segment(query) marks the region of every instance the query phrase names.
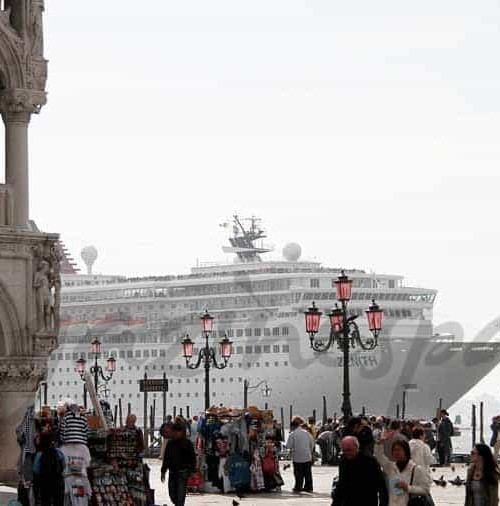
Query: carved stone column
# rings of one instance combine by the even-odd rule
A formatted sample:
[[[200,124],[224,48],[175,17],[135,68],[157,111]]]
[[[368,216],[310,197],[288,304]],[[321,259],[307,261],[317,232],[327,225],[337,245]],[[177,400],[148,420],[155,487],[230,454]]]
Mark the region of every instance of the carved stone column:
[[[36,113],[45,102],[46,98],[45,93],[26,90],[14,89],[0,93],[0,110],[5,126],[5,165],[6,183],[13,187],[14,197],[14,225],[26,227],[29,221],[29,197],[28,142],[28,128],[32,112]]]
[[[1,450],[0,467],[0,481],[7,482],[17,482],[18,478],[16,469],[20,451],[16,436],[16,428],[22,420],[28,406],[34,404],[34,393],[45,376],[46,364],[45,359],[0,358],[0,446]]]

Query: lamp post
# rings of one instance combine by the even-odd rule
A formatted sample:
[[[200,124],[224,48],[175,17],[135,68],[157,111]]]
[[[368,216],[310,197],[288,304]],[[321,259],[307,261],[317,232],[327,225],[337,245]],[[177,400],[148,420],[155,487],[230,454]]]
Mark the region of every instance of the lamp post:
[[[322,314],[313,301],[311,306],[305,313],[305,321],[306,331],[309,335],[311,349],[317,352],[326,352],[336,342],[339,350],[343,351],[343,397],[342,410],[345,421],[352,416],[352,409],[350,395],[349,355],[351,348],[358,346],[363,350],[367,351],[375,349],[378,343],[378,336],[382,328],[382,320],[383,310],[373,301],[366,312],[368,323],[368,327],[372,334],[371,338],[362,338],[358,326],[355,321],[358,315],[348,316],[347,307],[351,297],[352,280],[342,271],[335,282],[337,299],[340,304],[336,303],[334,308],[328,315],[330,322],[330,333],[326,343],[324,338],[317,335],[318,333]]]
[[[200,349],[198,353],[198,358],[196,363],[191,363],[194,351],[194,343],[187,334],[182,342],[183,350],[183,355],[186,360],[186,366],[190,369],[198,369],[203,362],[205,374],[205,410],[210,409],[210,386],[209,379],[211,366],[217,369],[223,369],[227,367],[228,361],[232,353],[232,342],[228,339],[227,335],[219,342],[220,352],[223,362],[219,363],[216,356],[216,348],[209,346],[209,339],[213,331],[213,324],[214,318],[207,311],[201,316],[202,336],[205,340],[205,346]]]
[[[266,398],[270,396],[272,390],[268,385],[267,380],[263,380],[258,383],[258,384],[254,386],[250,386],[249,382],[246,378],[243,384],[244,390],[243,388],[244,397],[243,395],[244,401],[244,408],[246,409],[248,406],[248,390],[252,389],[256,389],[260,387],[261,385],[265,385],[262,389],[262,395]]]
[[[111,355],[107,360],[105,370],[99,365],[98,360],[101,354],[101,343],[96,336],[91,343],[91,353],[94,354],[94,363],[90,368],[90,372],[94,379],[94,386],[97,395],[99,391],[99,378],[107,384],[111,379],[116,369],[116,359]],[[82,357],[76,361],[76,369],[83,381],[85,381],[86,363],[88,362]]]

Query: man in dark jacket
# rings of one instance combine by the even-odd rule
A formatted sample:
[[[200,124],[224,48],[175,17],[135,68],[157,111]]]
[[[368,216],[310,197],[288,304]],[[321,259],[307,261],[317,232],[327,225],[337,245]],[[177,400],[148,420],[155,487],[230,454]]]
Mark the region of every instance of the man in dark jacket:
[[[448,466],[452,450],[452,443],[451,438],[454,432],[453,425],[450,419],[449,419],[447,411],[443,409],[440,414],[441,417],[439,423],[437,430],[438,434],[438,438],[437,447],[439,458],[439,462],[441,466]]]
[[[371,456],[361,454],[359,451],[359,442],[354,436],[347,436],[342,441],[342,447],[343,455],[339,467],[339,475],[337,485],[332,493],[333,497],[332,506],[388,506],[389,502],[386,481],[379,465],[375,458]]]
[[[166,447],[161,470],[161,481],[164,482],[167,469],[169,470],[169,475],[168,486],[170,499],[175,506],[185,506],[185,501],[188,477],[193,474],[196,468],[196,458],[193,444],[186,436],[185,426],[178,422],[172,426],[172,438]]]

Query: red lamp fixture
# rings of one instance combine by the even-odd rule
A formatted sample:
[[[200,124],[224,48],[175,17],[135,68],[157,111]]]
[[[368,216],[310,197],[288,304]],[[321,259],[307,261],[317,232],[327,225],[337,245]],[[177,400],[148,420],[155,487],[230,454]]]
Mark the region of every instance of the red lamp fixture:
[[[347,302],[351,299],[352,280],[346,276],[344,271],[341,271],[341,275],[337,279],[335,282],[337,293],[337,300],[341,302]]]
[[[91,352],[94,354],[100,354],[101,352],[101,343],[97,337],[96,337],[92,340],[91,345]]]
[[[383,311],[376,303],[374,299],[372,299],[372,303],[366,311],[369,329],[376,335],[379,333],[382,328]]]
[[[186,335],[182,342],[183,350],[183,356],[188,360],[192,358],[194,350],[194,343],[190,338],[188,334],[186,334]]]
[[[116,371],[116,359],[112,356],[111,356],[107,359],[107,363],[106,368],[108,372],[113,373]]]
[[[208,310],[205,310],[205,312],[200,319],[201,320],[202,328],[202,332],[206,334],[210,333],[213,329],[213,325],[214,317],[211,316],[208,312]]]
[[[232,342],[226,334],[223,339],[220,342],[220,353],[223,359],[227,361],[231,356],[232,352]]]
[[[338,307],[338,304],[335,304],[335,308],[328,314],[330,321],[331,328],[334,332],[339,333],[343,330],[344,320],[344,313],[342,309]]]
[[[321,317],[323,313],[317,309],[314,300],[311,307],[308,310],[304,312],[305,317],[306,331],[309,335],[315,335],[319,330],[320,323]]]

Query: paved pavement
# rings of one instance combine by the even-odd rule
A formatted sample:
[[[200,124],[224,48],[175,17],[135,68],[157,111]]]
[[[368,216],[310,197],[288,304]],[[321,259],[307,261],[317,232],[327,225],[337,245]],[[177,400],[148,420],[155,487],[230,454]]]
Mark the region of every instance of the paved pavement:
[[[249,494],[240,499],[233,494],[190,494],[186,502],[186,506],[214,505],[219,506],[232,506],[233,499],[239,502],[240,506],[277,506],[284,503],[288,506],[331,505],[330,490],[333,476],[337,474],[337,467],[313,466],[314,493],[293,494],[291,490],[293,486],[293,476],[292,469],[283,470],[283,463],[281,464],[282,474],[285,483],[281,493],[261,494]],[[432,493],[436,506],[463,506],[465,493],[463,486],[459,487],[449,484],[445,488],[433,485]],[[155,491],[155,500],[158,505],[171,505],[168,495],[166,484],[160,484],[160,461],[151,459],[148,463],[151,468],[151,484]],[[436,468],[433,474],[437,480],[442,475],[447,479],[453,479],[458,475],[463,479],[466,474],[466,467],[460,464],[454,466],[454,471],[450,468]]]
[[[204,505],[225,506],[232,506],[235,499],[242,506],[277,506],[284,503],[288,506],[330,505],[330,490],[332,479],[337,473],[337,467],[330,467],[314,466],[313,475],[315,492],[311,494],[306,493],[292,494],[293,478],[292,469],[283,470],[282,462],[282,475],[285,482],[281,493],[261,494],[249,494],[241,499],[233,494],[224,495],[220,494],[190,494],[186,502],[187,506],[200,506]],[[433,485],[432,493],[436,506],[464,506],[464,488],[449,484],[444,488]],[[166,484],[162,484],[160,480],[160,460],[147,460],[151,470],[151,483],[155,491],[155,500],[158,505],[170,505]],[[461,478],[465,478],[466,470],[464,465],[457,464],[454,468],[436,469],[433,474],[437,480],[442,475],[447,479],[454,479],[458,474]],[[10,499],[16,498],[16,490],[0,486],[0,506],[7,506]]]

